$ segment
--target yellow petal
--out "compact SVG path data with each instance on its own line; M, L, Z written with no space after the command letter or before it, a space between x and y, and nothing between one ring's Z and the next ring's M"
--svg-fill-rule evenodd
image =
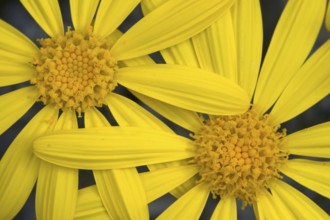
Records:
M62 166L74 168L87 169L106 169L134 167L149 164L166 162L189 158L195 154L195 146L191 140L174 134L153 129L130 127L125 127L110 127L64 131L55 132L50 135L46 135L34 141L34 153L43 160Z
M47 132L53 128L55 124L57 116L57 110L52 107L45 107L26 125L11 144L2 158L0 164L0 204L1 210L0 215L0 219L13 219L13 218L23 206L31 192L37 178L39 166L39 161L33 154L32 147L32 143L35 138Z
M72 20L75 30L84 31L90 26L98 5L99 4L99 0L87 0L89 1L83 0L70 0L70 4L71 16Z
M136 103L123 96L113 93L106 99L106 103L118 124L122 126L136 126L147 127L162 130L166 130L170 132L173 131L168 127L161 121L151 114L151 113L144 109Z
M210 192L209 191L207 186L205 183L201 183L189 191L184 195L177 200L158 217L157 220L180 219L198 220L203 210Z
M77 203L77 207L74 218L76 220L89 220L93 219L102 220L109 220L111 219L107 213L105 208L104 207L95 185L80 189L78 193Z
M274 197L266 190L262 190L264 191L259 192L257 196L257 200L255 204L254 205L256 211L255 214L259 217L257 218L262 220L265 219L279 220L283 219L284 215L286 220L294 220L296 219L294 215L286 208L288 207L283 207L282 201L281 203L274 199Z
M178 44L168 48L160 51L163 57L167 64L178 64L195 67L200 67L197 58L191 39L182 42ZM144 14L145 15L149 13L153 10L166 2L167 1L159 0L143 0L141 3L142 10Z
M327 213L323 210L315 203L306 196L291 186L286 183L282 181L276 181L272 187L271 190L272 194L277 196L292 212L295 215L296 219L329 219L329 217Z
M290 154L294 154L307 156L314 157L319 157L330 158L330 122L326 122L291 134L286 137L286 141L284 147L288 150Z
M146 16L125 33L115 44L111 50L115 57L120 60L123 60L144 55L169 47L185 40L198 33L204 29L217 19L232 5L233 1L229 0L217 1L219 0L210 0L206 2L203 0L190 1L182 0L172 0L165 3Z
M107 120L103 115L101 112L100 112L95 108L91 108L85 111L84 119L85 125L86 128L97 127L101 127L110 126L110 124Z
M223 77L195 68L176 65L163 64L133 67L122 68L118 70L117 81L129 89L172 105L194 111L212 114L237 114L245 112L249 106L249 99L245 91L231 81Z
M330 4L328 4L328 6L325 19L326 28L329 32L330 30Z
M101 1L98 12L96 17L95 24L94 32L98 35L102 37L105 37L111 34L126 18L129 14L137 5L140 1L141 0L133 0L127 1L123 4L123 0L113 0L111 1Z
M281 172L303 185L320 194L330 199L330 184L329 186L330 178L329 174L330 168L330 162L319 162L307 160L297 159L293 159L295 160L290 160L281 168Z
M279 124L291 119L309 108L315 104L330 93L330 39L325 44L320 47L306 62L298 71L294 76L279 98L272 110L271 113L274 118L274 123Z
M64 30L63 26L62 17L58 1L50 0L20 0L20 1L28 12L29 12L34 19L47 34L52 37L58 35L62 35L64 34Z
M232 9L233 23L235 33L237 53L238 77L238 81L239 85L246 90L251 99L255 89L255 87L259 71L261 59L262 51L263 40L262 19L260 5L259 1L249 0L242 1L236 1L236 3Z
M42 161L40 165L36 191L36 214L38 219L71 219L73 218L76 206L78 190L78 170L58 166ZM65 110L56 123L54 130L63 130L67 129L78 128L75 112L72 110Z
M30 80L35 74L35 70L32 66L28 64L15 62L3 60L0 60L0 71L1 69L0 76L0 86L6 86L19 83Z
M39 173L38 177L36 195L36 211L37 219L55 219L53 220L62 219L73 219L74 214L76 206L77 197L78 191L78 170L58 166L42 161L40 165Z
M2 20L0 20L0 30L1 34L0 43L0 56L1 60L11 61L12 62L21 63L30 62L35 54L36 54L38 49L34 43L32 41L19 31L7 23ZM1 71L2 73L2 68Z
M143 173L140 174L147 196L147 201L150 202L156 199L169 192L173 189L185 182L192 177L198 172L198 167L193 165L187 166L179 166L171 167Z
M176 107L177 106L170 105L165 103L149 97L138 93L133 91L132 92L135 96L154 110L161 115L175 123L189 130L194 132L199 127L203 124L201 122L196 112L191 111Z
M129 168L127 169L116 169L104 171L94 171L94 175L97 187L104 205L108 211L108 214L114 219L148 219L149 217L146 195L140 178L135 168Z
M228 10L222 18L218 20L212 25L204 31L194 37L193 38L193 42L199 63L202 69L213 72L218 73L234 82L237 82L237 65L236 50L235 39L232 20L231 15Z
M236 220L237 218L237 212L236 203L236 199L232 197L224 197L226 198L222 198L216 207L212 215L211 220L219 220L217 219L226 220Z
M269 107L272 106L284 89L289 81L304 62L314 44L322 24L325 8L325 0L318 0L314 1L288 1L275 30L271 42L264 60L258 81L254 98L254 102L263 114Z
M35 87L33 86L29 86L31 87L22 88L5 94L0 96L0 107L1 111L0 120L0 133L2 133L7 129L14 123L34 104L37 99L38 95L38 93Z

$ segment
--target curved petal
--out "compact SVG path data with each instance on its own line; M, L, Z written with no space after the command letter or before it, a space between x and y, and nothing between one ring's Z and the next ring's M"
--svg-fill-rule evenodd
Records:
M20 1L26 9L31 15L34 19L47 34L52 37L58 35L62 35L64 34L64 30L63 26L62 17L58 1L56 0L20 0Z
M276 181L272 187L271 190L272 194L280 199L282 203L284 203L292 212L295 215L296 219L329 219L329 217L327 213L323 210L315 203L306 196L291 186L286 183L282 181Z
M160 169L154 171L146 172L140 174L141 179L147 194L147 202L151 202L156 199L169 192L178 186L179 186L195 175L198 171L198 167L194 165L190 165L186 166L178 166Z
M307 160L297 159L293 159L295 160L290 160L279 170L283 173L301 184L322 195L330 199L330 184L329 186L330 178L329 174L330 168L330 162L319 162Z
M210 0L206 2L202 0L191 1L181 0L170 0L153 11L142 19L130 29L116 42L111 51L116 58L120 60L128 59L151 53L163 49L181 42L200 32L221 16L232 4L234 0L225 0L221 1L215 0Z
M29 86L31 87L22 88L5 94L0 96L0 107L1 111L0 120L0 133L2 133L7 129L14 123L25 113L26 113L29 108L34 104L38 97L38 92L34 86Z
M175 123L193 132L197 130L196 129L202 125L202 123L199 117L196 112L191 111L174 106L146 96L133 91L132 92L135 96L154 110L161 115Z
M282 202L275 199L267 190L264 190L258 194L257 201L254 205L255 208L256 206L256 213L255 213L259 220L260 219L266 219L279 220L283 219L284 215L286 220L296 220L296 218L293 214L287 207L283 206Z
M40 166L37 183L36 194L36 211L37 219L55 219L53 220L62 219L73 219L75 211L78 191L78 170L62 167L42 161ZM67 110L63 112L56 124L54 130L60 130L78 128L75 112L73 111Z
M107 104L116 121L117 121L120 126L136 126L147 127L162 130L166 130L170 132L173 131L168 127L160 120L155 117L151 113L144 109L136 103L121 95L113 93L106 99L106 104Z
M194 47L197 55L197 58L202 69L209 71L218 73L234 82L237 82L237 61L235 39L232 20L231 15L229 10L222 18L218 20L208 28L204 31L192 38Z
M101 112L100 112L95 108L91 108L85 111L84 119L85 125L86 128L97 127L102 127L111 126L107 119L105 118Z
M22 130L11 144L2 158L0 164L0 204L1 210L0 215L0 219L13 219L13 218L23 206L31 192L37 178L39 166L39 161L33 154L32 147L32 143L35 138L53 129L57 118L57 110L51 106L47 106L39 112Z
M98 190L102 199L103 203L108 211L108 214L114 219L149 219L148 207L147 203L146 196L141 180L135 168L129 168L127 169L116 169L104 171L93 171L97 187Z
M236 84L225 78L196 68L174 65L165 64L163 65L160 64L156 65L150 65L146 66L122 68L118 70L117 79L118 83L122 84L127 88L167 103L176 106L190 110L200 112L217 115L218 114L237 114L245 112L249 107L249 99L245 91Z
M110 127L87 129L72 130L63 132L58 131L50 135L43 136L34 141L34 153L43 160L62 166L73 168L88 169L96 170L101 169L126 168L139 166L149 164L166 162L189 158L195 154L195 146L191 140L174 134L153 129L130 127L125 127L120 126L116 127Z
M1 60L14 62L17 63L23 63L30 62L35 54L37 53L38 49L34 43L32 41L19 31L7 23L2 20L0 20L0 30L1 34L0 43L0 56Z
M9 61L4 60L0 60L0 71L1 69L0 76L0 87L2 86L6 86L15 84L27 81L31 79L35 74L35 69L30 65L26 63L20 63Z
M193 188L181 197L176 201L168 208L157 218L158 220L179 219L186 219L195 220L199 219L200 216L205 205L210 192L209 191L207 186L205 183L201 183Z
M273 119L272 123L279 124L291 119L309 108L315 104L330 93L330 39L325 44L318 49L307 61L297 73L296 73L275 104L271 112Z
M103 220L108 220L112 219L107 213L105 207L104 207L95 185L80 189L78 193L77 203L77 207L74 218L76 220L88 220L92 219Z
M70 0L70 4L71 16L72 20L75 30L84 31L90 26L100 0L90 0L86 1L82 0Z
M254 102L262 113L266 112L270 106L272 106L296 71L298 70L305 60L314 44L322 24L325 8L325 0L317 0L315 1L288 1L288 2L281 16L274 33L262 66L255 93Z
M238 81L239 85L246 90L250 98L252 98L254 92L261 63L262 48L263 42L263 35L262 18L260 6L260 2L252 0L245 0L243 1L236 1L236 3L232 9L233 23L236 41L238 72Z
M124 20L137 5L140 1L141 0L131 0L127 1L123 4L123 0L112 0L110 1L101 1L97 15L95 21L94 32L98 35L102 37L105 37L111 34Z
M290 154L294 154L307 156L312 157L319 157L330 158L330 122L326 122L294 133L287 136L284 148L288 150Z
M36 199L36 211L37 219L47 219L51 220L64 219L73 219L74 214L75 210L78 191L78 170L58 166L42 161L40 166L37 184Z
M227 198L222 198L216 207L212 215L211 220L219 220L217 219L226 220L236 220L237 218L237 212L236 203L236 199L232 197L225 197Z

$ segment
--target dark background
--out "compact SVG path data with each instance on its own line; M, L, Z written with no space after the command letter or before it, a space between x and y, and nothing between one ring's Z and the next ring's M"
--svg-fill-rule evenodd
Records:
M34 41L38 38L47 36L23 7L18 0L0 0L0 19L4 20L18 29ZM286 127L289 133L330 120L330 95L310 109L289 122L284 124L283 127ZM264 55L267 48L277 21L287 1L283 0L272 1L270 0L261 0L263 14L264 32ZM290 179L286 180L307 195L330 214L329 200L313 192ZM170 195L165 196L151 203L149 207L152 219L156 216L176 199ZM14 219L35 219L34 208L34 191L22 210ZM141 10L138 6L119 28L123 31L127 30L128 28L142 17ZM68 0L59 0L61 6L63 19L65 26L72 26L69 7ZM79 188L84 187L89 185L93 182L91 173L87 171L80 171L80 181ZM210 216L218 201L209 198L207 205L200 219L209 219ZM248 207L242 212L239 207L241 206L239 202L238 207L238 214L239 218L250 219L255 219L252 207ZM315 44L313 51L329 38L330 34L323 27ZM41 105L36 105L33 110L28 113L21 122L16 125L18 130L31 118L33 114L41 108ZM0 141L1 145L8 146L15 134L6 132L0 136ZM0 87L0 95L18 87L10 87ZM1 146L0 151L0 159L4 153L6 147ZM163 62L157 54L155 59L159 62ZM15 128L10 131L14 132ZM17 86L24 86L25 84Z

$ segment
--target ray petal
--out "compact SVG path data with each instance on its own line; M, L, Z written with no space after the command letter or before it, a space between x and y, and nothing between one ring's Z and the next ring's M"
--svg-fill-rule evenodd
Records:
M35 54L37 53L38 49L34 43L32 41L19 31L4 21L0 19L0 30L1 34L0 43L0 57L4 61L9 61L19 63L25 63L30 62Z
M319 124L315 126L308 128L302 130L289 135L286 138L286 142L284 148L288 150L290 154L294 154L313 157L319 157L330 158L330 121L325 123Z
M1 111L0 122L0 133L2 133L7 129L14 123L34 104L38 97L38 93L35 87L33 86L29 86L31 87L22 88L5 94L0 96L0 108L2 112Z
M271 112L271 113L274 118L274 123L282 123L298 115L306 110L315 104L330 93L330 46L330 39L325 44L320 47L306 62L298 71L293 77L275 104Z
M236 220L237 218L237 214L236 199L232 197L225 197L227 198L222 198L216 207L212 215L211 220L219 220L217 219L226 220Z
M0 215L0 219L12 219L22 207L30 194L37 178L40 161L33 155L32 147L32 143L35 138L53 129L57 118L57 110L51 106L47 106L38 113L22 130L11 144L2 158L0 164L0 204L1 210Z
M184 159L192 157L195 152L195 146L192 141L186 138L170 133L149 128L125 127L120 126L116 127L110 127L72 130L63 132L59 131L42 137L34 141L34 153L43 160L59 165L67 167L85 169L91 169L96 170L101 169L123 168L134 167L149 164L159 163Z
M195 68L169 64L163 65L160 64L136 67L120 68L117 75L117 82L132 90L175 106L194 111L212 114L237 114L245 112L249 106L249 99L245 91L235 83L223 77Z
M330 199L330 184L329 186L330 178L329 174L330 168L330 162L319 162L307 160L298 159L289 160L281 169L281 172L295 180L301 184L322 195Z
M238 73L238 82L247 92L250 98L252 98L257 80L258 75L261 62L262 48L263 40L262 19L260 5L260 1L248 0L243 1L236 1L236 3L232 9L234 32L235 30L236 44L237 53Z
M210 192L206 184L205 183L201 183L193 188L181 197L176 201L168 208L157 218L158 220L179 219L184 219L197 220L199 219L203 209L205 205Z
M109 215L114 219L148 219L149 217L148 209L145 191L141 182L141 180L135 168L130 168L126 169L115 169L104 171L93 171L97 187L103 202L103 203L107 210Z
M278 197L292 212L295 215L296 219L329 219L329 217L327 213L319 207L319 206L306 196L291 186L286 183L282 181L278 181L272 186L271 191L273 195Z
M95 25L94 32L98 35L102 37L105 37L111 34L126 18L129 14L137 5L140 1L141 0L132 0L126 1L124 5L122 0L112 0L110 1L101 1L97 14L95 21Z
M26 63L19 63L14 61L0 60L0 70L1 68L0 77L0 87L3 86L7 86L15 84L24 82L30 80L35 74L35 69L30 65Z
M233 0L225 0L221 1L215 0L210 0L206 2L202 0L191 1L181 0L170 0L165 3L147 15L130 29L116 42L111 51L119 60L123 60L132 58L151 53L163 49L181 42L200 32L221 16L233 4Z
M75 30L84 31L90 26L100 0L87 0L89 1L83 0L70 0L70 7L72 20Z
M62 17L58 1L56 0L20 0L20 1L28 12L29 12L34 19L47 34L52 37L58 35L62 35L64 34L64 30L63 26Z
M314 44L323 21L326 4L326 0L318 0L314 1L288 1L275 30L271 42L264 60L258 81L254 97L254 102L262 113L266 112L275 102L292 77L301 66L310 52Z

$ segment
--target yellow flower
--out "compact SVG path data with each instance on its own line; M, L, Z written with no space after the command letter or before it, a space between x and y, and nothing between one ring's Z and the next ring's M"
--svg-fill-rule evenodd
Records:
M330 30L330 4L328 4L328 6L325 19L326 28L329 32Z
M316 161L315 158L330 158L330 121L287 135L284 129L280 131L280 124L295 117L329 94L330 84L330 41L326 42L306 60L314 43L322 23L325 10L325 1L289 1L281 16L264 60L261 66L262 34L261 15L259 1L238 1L232 11L205 31L188 41L161 53L168 63L180 63L197 66L222 75L240 85L250 97L252 106L248 111L241 115L199 117L196 113L169 106L165 106L150 98L142 100L163 115L192 132L192 139L179 136L154 125L144 128L133 127L74 130L67 132L57 132L37 139L34 143L35 154L41 159L61 166L74 168L84 166L85 169L101 169L126 168L147 165L151 171L140 174L149 203L170 191L179 198L160 215L158 219L199 219L210 193L221 198L212 215L212 219L237 219L236 199L242 200L243 206L252 205L258 219L329 219L329 215L306 196L281 179L285 175L325 197L330 198L330 189L329 162ZM130 146L126 143L112 142L110 137L128 136L135 145ZM90 186L84 193L92 201L97 199ZM92 139L95 143L92 147L87 144ZM295 159L295 155L303 156L303 159ZM223 97L227 102L231 99Z
M216 106L212 103L225 93L216 85L225 80L216 76L204 77L200 70L172 65L157 65L145 55L184 41L207 27L226 11L232 5L233 0L218 1L214 0L206 2L201 0L190 2L183 0L171 0L138 22L124 34L116 29L133 9L139 4L139 0L128 1L124 4L118 0L110 1L88 0L90 1L70 0L70 9L74 29L63 27L61 11L57 0L20 0L23 5L50 38L39 39L39 48L25 36L6 22L0 20L0 86L8 86L28 81L32 84L0 96L1 119L0 132L2 134L27 112L36 101L41 101L45 106L32 118L15 139L1 159L0 168L0 219L12 219L22 207L38 178L36 202L37 219L70 219L74 214L77 196L77 169L69 169L42 162L34 156L31 147L34 139L52 130L60 130L77 127L76 112L80 115L84 112L85 127L102 126L111 126L95 107L107 104L119 125L133 124L142 120L154 117L126 98L112 91L117 87L123 86L127 88L171 104L197 111L216 114L223 104ZM131 208L121 216L116 213L119 219L134 216L148 216L147 207L140 189L135 195L131 191L141 188L137 183L130 191L111 191L107 188L119 181L134 182L137 177L136 169L128 169L127 173L123 171L94 172L99 192L103 202L107 208L114 204L109 199L109 193L114 193L117 199L127 193L133 198L139 198L142 202L133 204L143 208ZM228 89L239 91L232 96L237 103L233 103L238 112L242 112L249 106L247 96L233 83ZM205 101L205 93L215 94ZM58 119L59 109L64 112ZM111 184L106 182L109 178L113 180ZM200 104L196 105L195 100L201 100ZM130 117L131 112L139 115ZM177 90L179 84L184 86ZM122 207L114 207L120 211ZM185 80L189 76L190 80Z

